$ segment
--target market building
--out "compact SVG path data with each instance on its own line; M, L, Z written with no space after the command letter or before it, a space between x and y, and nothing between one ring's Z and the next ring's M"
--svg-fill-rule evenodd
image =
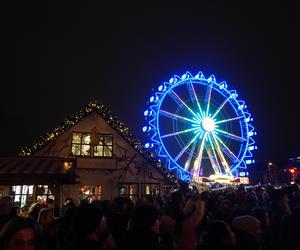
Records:
M145 149L139 140L132 135L127 127L103 105L97 101L92 101L71 117L67 118L54 129L28 147L22 149L19 157L7 158L0 158L0 180L1 184L0 191L2 195L8 194L14 196L14 201L21 206L27 203L26 200L51 197L61 207L65 198L72 198L77 204L82 200L99 200L112 199L119 196L130 197L133 201L148 194L163 195L169 190L178 187L178 180L176 176L165 168L152 152Z

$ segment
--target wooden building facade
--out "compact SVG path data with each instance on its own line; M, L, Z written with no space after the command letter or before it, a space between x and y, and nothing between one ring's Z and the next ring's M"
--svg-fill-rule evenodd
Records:
M100 199L112 199L118 196L130 197L133 201L148 194L160 195L164 195L166 191L178 187L178 181L177 177L163 166L153 153L146 150L138 139L133 136L125 125L106 108L97 101L92 101L81 110L74 115L66 119L54 129L50 132L43 136L36 142L32 146L23 148L20 153L20 159L28 158L49 159L72 159L74 164L72 170L74 175L67 181L64 179L57 183L58 177L55 175L47 185L57 184L60 202L60 207L66 198L71 198L77 203L84 199L90 201ZM38 184L42 185L46 182L36 179L30 183L26 184Z

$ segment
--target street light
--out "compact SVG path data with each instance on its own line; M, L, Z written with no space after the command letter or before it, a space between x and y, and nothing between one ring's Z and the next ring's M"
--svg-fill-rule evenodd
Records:
M272 162L268 162L267 164L268 170L268 177L269 183L270 183L274 182L272 181L271 168L273 164Z
M289 169L289 171L293 176L295 172L295 169Z
M296 169L294 168L290 168L289 171L291 173L292 177L292 182L295 182Z

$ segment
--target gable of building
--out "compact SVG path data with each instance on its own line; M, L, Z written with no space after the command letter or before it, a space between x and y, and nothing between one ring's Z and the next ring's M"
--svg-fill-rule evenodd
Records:
M89 151L95 154L95 149L99 148L103 150L102 146L96 147L92 145L99 144L99 134L105 141L105 137L113 139L113 144L106 146L108 152L101 151L102 157L81 157L77 158L77 165L78 169L93 169L93 161L96 170L102 160L101 169L105 168L106 163L108 171L114 168L126 169L126 175L132 178L141 175L141 171L147 172L145 175L160 179L162 175L170 184L178 185L178 180L175 175L167 170L154 155L154 153L145 149L139 140L132 135L127 127L103 105L96 101L92 101L74 115L66 119L54 129L43 136L30 147L25 147L21 150L20 155L25 156L33 155L38 156L71 156L78 153L76 151L76 146L81 146L74 143L74 136L83 136L84 133L88 133L90 139L96 141L91 143L91 147L87 146ZM109 152L111 146L112 152L111 156ZM107 157L103 157L107 153Z

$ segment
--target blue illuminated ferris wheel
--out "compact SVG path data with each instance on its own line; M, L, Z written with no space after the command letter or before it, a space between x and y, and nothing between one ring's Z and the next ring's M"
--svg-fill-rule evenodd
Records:
M167 82L163 82L153 94L147 102L148 106L144 113L146 123L143 127L143 132L145 132L150 141L144 144L146 148L152 148L166 165L169 170L176 172L179 178L183 181L190 181L205 177L214 180L223 179L232 180L236 177L248 177L247 165L254 163L252 151L256 149L255 142L252 138L256 133L252 124L253 119L248 111L244 101L240 100L236 91L229 89L225 81L218 83L213 75L207 78L200 72L194 76L187 72L180 77L176 75Z

